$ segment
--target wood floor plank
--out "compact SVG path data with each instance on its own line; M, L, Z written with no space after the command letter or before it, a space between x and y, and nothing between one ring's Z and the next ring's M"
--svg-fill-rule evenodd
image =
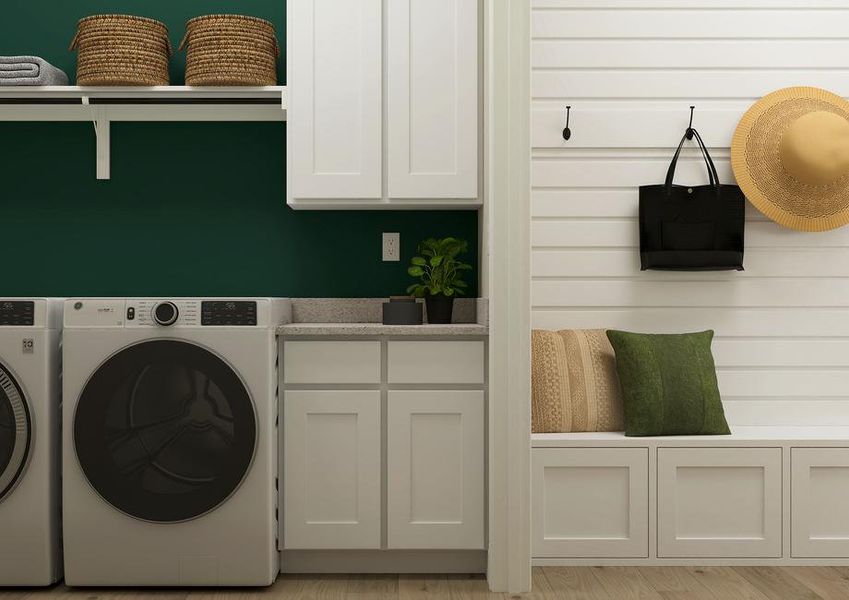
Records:
M501 594L494 594L489 591L488 583L484 575L476 574L472 575L447 575L450 600L491 600L509 598L509 595Z
M685 569L673 567L639 567L638 572L662 597L668 600L715 600L713 594L697 579L691 573Z
M450 596L447 578L443 575L400 575L398 585L398 600L449 600Z
M600 582L592 573L593 567L543 567L542 571L551 591L559 597L568 600L606 600L607 596Z
M711 592L717 600L771 600L730 567L685 567L685 569L707 589Z
M823 600L818 594L781 569L777 568L750 566L741 566L732 568L766 596L772 599L779 598L783 600Z
M608 598L619 600L663 600L663 596L658 592L641 576L638 567L595 567L591 572L600 582Z
M849 598L849 580L838 571L827 567L800 567L794 566L781 569L826 600L845 600Z
M312 575L307 578L303 579L301 589L297 596L297 600L345 600L348 584L348 576L344 575ZM195 600L191 598L188 600Z

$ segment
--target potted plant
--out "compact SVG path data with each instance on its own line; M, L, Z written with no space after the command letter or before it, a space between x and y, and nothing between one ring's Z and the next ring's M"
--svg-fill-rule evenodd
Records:
M413 257L407 273L420 280L408 287L407 293L425 299L428 322L434 324L451 324L454 298L458 295L464 295L467 285L463 278L463 272L473 269L470 264L458 260L458 256L468 251L468 242L451 237L441 239L430 238L421 242L418 247L418 255Z

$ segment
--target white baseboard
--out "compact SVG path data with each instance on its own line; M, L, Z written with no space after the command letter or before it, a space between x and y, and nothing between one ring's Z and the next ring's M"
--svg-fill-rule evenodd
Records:
M483 551L437 551L369 550L341 551L331 550L285 550L280 553L281 573L466 573L486 573L487 553Z

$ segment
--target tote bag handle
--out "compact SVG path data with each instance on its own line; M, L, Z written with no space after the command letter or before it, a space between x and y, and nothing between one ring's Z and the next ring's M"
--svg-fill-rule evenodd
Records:
M718 193L719 190L719 177L711 157L700 135L695 129L691 129L700 149L706 165L708 173L710 186L715 188ZM667 194L671 194L675 171L682 147L687 138L686 132L680 142L669 166L665 183Z

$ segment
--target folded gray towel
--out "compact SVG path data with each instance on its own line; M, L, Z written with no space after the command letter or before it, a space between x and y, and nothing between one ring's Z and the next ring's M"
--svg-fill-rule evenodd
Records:
M0 56L0 86L61 86L68 85L69 81L67 74L52 65L40 57L30 56Z

